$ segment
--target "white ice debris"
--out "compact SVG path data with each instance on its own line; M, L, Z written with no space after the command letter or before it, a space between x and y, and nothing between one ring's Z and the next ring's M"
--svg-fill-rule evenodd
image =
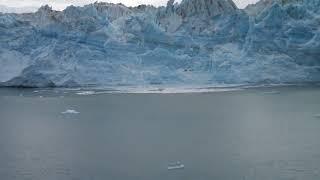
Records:
M93 91L80 91L82 92L78 92L75 94L80 95L93 95L96 93Z
M61 113L64 114L77 114L81 113L75 110L69 109Z
M178 162L170 164L169 163L168 170L173 170L184 169L185 167L184 163L183 165L179 160Z

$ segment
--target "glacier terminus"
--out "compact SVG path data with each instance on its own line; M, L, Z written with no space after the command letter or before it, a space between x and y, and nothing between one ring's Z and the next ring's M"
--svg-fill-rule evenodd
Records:
M157 7L142 5L135 7L127 7L122 4L102 3L98 2L81 7L70 6L62 11L56 11L48 6L44 6L34 13L0 13L0 86L9 87L70 87L93 86L148 85L178 85L191 84L200 85L243 84L260 84L307 83L320 81L320 0L263 0L244 9L238 9L232 0L184 0L180 3L169 0L166 7Z

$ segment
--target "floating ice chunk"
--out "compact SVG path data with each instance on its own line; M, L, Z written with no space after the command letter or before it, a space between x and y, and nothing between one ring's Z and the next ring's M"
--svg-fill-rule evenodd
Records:
M184 163L183 165L179 160L178 162L171 164L169 164L168 169L169 170L173 170L184 169L185 167Z
M93 91L84 91L76 93L78 95L93 95L96 93Z
M67 109L69 110L67 110L61 113L64 114L77 114L81 113L75 110Z
M275 90L271 91L263 92L263 94L270 95L276 94L280 94L280 91L276 91Z

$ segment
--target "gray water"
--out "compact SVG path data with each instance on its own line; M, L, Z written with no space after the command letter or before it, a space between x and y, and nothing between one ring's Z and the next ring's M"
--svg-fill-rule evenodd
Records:
M316 180L320 179L320 116L320 87L279 87L271 88L250 89L231 92L180 94L104 94L85 96L76 95L73 91L52 90L36 92L20 89L0 89L0 180L7 180ZM180 160L185 165L185 169L168 171L167 165ZM80 114L61 114L68 109L77 110Z

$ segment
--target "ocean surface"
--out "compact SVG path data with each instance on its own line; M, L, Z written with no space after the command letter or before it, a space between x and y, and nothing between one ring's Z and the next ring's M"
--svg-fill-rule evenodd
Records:
M0 89L0 180L7 180L320 180L320 87L300 86L289 87L211 89L199 90L196 94L189 91L168 91L161 89L147 93L131 93L112 91L97 91L77 89ZM179 161L184 165L185 169L168 170L168 165Z

